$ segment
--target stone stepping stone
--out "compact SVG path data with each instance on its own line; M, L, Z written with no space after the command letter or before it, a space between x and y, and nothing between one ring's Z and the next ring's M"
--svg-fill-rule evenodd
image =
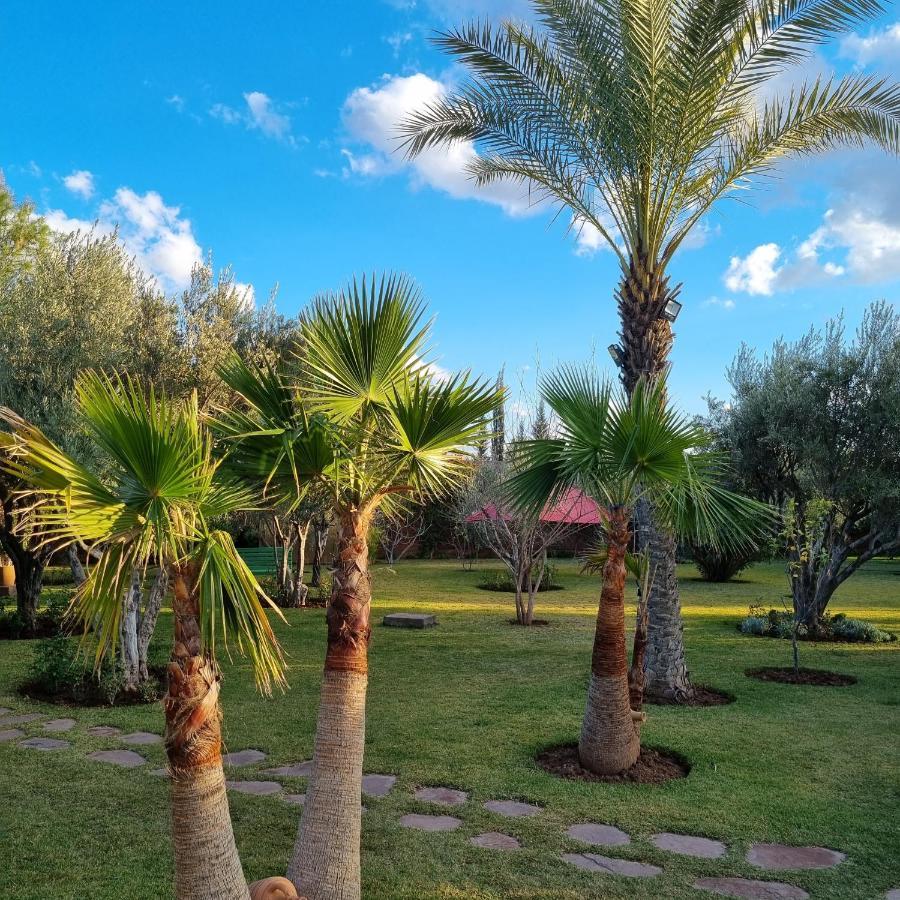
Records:
M236 792L258 796L266 796L275 794L282 791L282 784L272 781L235 781L227 780L226 783L227 788Z
M58 733L61 732L68 732L77 724L76 720L69 718L62 718L49 721L44 724L43 728L45 731Z
M68 741L50 738L35 737L19 742L18 746L44 751L55 751L69 748L72 744Z
M798 869L821 869L836 866L847 857L844 853L821 847L809 846L801 847L779 844L753 844L746 856L746 860L753 865L766 870Z
M100 737L114 737L121 734L121 729L113 726L101 725L96 725L88 728L87 730L89 735Z
M25 732L20 729L12 728L14 729L9 729L0 731L0 743L10 742L24 736Z
M299 794L287 794L282 798L287 802L294 805L301 806L305 805L306 793Z
M170 778L169 771L165 768L158 768L156 769L150 770L149 774L158 777Z
M511 836L498 832L488 832L474 836L469 839L469 843L475 846L487 849L503 851L512 851L520 849L521 845L517 839Z
M232 767L245 766L262 761L267 758L267 754L254 749L248 749L226 754L223 758L223 764Z
M13 716L3 719L2 723L4 727L10 727L28 723L45 718L42 714L35 713L23 714Z
M406 814L399 821L403 827L429 832L443 832L456 830L463 824L461 820L455 817L447 815Z
M900 900L900 888L896 888L888 891L885 896L885 900Z
M608 857L591 853L583 854L564 854L561 859L575 866L586 871L600 872L631 877L654 877L662 873L662 869L657 866L634 861Z
M118 749L120 750L100 750L89 753L87 758L98 761L119 766L125 768L133 768L138 767L147 763L146 759L135 751Z
M436 625L436 617L432 614L410 613L394 613L383 616L383 626L392 627L418 629L425 629Z
M515 818L530 817L538 814L543 810L539 806L518 801L504 800L485 801L484 808L491 812L510 818Z
M387 795L396 783L398 777L391 775L370 774L362 776L362 793L374 797L383 797Z
M727 851L726 845L720 841L697 836L684 835L664 832L652 835L651 840L659 849L682 855L705 859L716 859L722 857Z
M11 712L12 711L10 708L0 707L0 717L4 716Z
M693 886L698 889L708 891L718 895L755 900L808 900L810 894L799 888L785 883L745 879L736 877L709 877L697 879Z
M152 745L162 743L163 739L161 735L142 731L137 731L121 737L121 741L126 744L139 746Z
M312 760L302 761L303 762L267 769L263 773L284 777L309 777L312 773Z
M463 805L468 799L468 793L463 791L442 787L423 787L416 791L414 795L415 799L425 802L445 806L456 806Z
M631 840L629 835L623 831L613 826L602 824L584 823L572 825L566 833L570 838L592 845L618 846L630 844Z

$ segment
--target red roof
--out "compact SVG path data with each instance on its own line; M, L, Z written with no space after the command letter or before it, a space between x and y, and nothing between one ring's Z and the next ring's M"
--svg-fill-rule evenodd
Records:
M591 498L576 488L571 488L555 504L545 507L540 516L540 521L548 523L564 523L578 525L597 525L601 523L600 510L598 504ZM507 513L501 513L494 504L488 504L468 516L466 522L473 523L512 517Z

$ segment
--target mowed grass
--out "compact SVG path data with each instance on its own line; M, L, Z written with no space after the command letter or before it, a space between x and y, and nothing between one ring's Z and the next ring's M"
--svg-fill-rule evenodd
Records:
M752 602L780 605L787 581L778 564L755 566L734 583L718 586L699 581L691 566L680 570L690 668L696 680L735 694L734 705L701 709L649 707L644 742L677 750L693 763L689 778L659 787L592 785L559 780L537 769L533 756L542 746L575 739L582 714L598 593L597 580L580 576L572 562L559 566L565 590L539 596L539 613L552 625L528 630L510 626L511 596L477 590L478 572L464 572L453 562L411 561L390 570L375 567L365 771L398 775L398 785L386 799L367 799L363 825L363 895L367 898L670 898L707 897L690 886L701 875L728 875L779 878L804 888L815 898L875 898L900 885L898 645L802 645L802 665L853 673L860 682L848 688L799 687L758 682L743 675L748 666L790 664L789 642L741 636L734 627ZM0 705L78 718L71 750L49 754L0 744L0 896L7 898L165 898L173 896L166 782L143 769L122 770L85 759L92 749L119 746L114 739L90 738L83 726L99 724L162 732L160 706L67 710L25 701L15 692L32 656L30 642L0 643ZM302 760L311 756L324 638L324 611L289 611L289 627L276 626L291 662L290 689L267 700L255 694L248 667L238 658L224 664L223 703L227 749L259 748L270 756L265 764L238 770L234 777L251 778L263 767ZM250 879L285 872L300 811L277 798L231 795L232 816L245 871ZM564 836L569 824L588 821L612 823L632 834L632 844L599 852L658 864L665 874L648 881L582 872L560 861L560 853L590 849ZM832 609L900 631L900 562L879 561L845 583ZM743 861L748 845L759 840L834 847L849 856L836 870L763 874ZM423 834L397 824L406 812L443 812L415 801L411 793L420 785L446 785L471 792L468 804L454 811L465 823L454 833ZM703 861L663 853L648 841L658 831L686 832L725 840L730 852L721 860ZM434 611L441 625L427 632L380 628L381 615L390 611ZM543 805L543 814L531 819L505 820L482 809L484 800L510 797ZM494 829L519 837L524 849L506 854L470 846L468 837ZM165 655L170 622L162 619L156 651ZM164 763L162 747L139 748L156 766ZM40 723L25 727L29 734L41 734ZM302 779L288 786L303 791Z

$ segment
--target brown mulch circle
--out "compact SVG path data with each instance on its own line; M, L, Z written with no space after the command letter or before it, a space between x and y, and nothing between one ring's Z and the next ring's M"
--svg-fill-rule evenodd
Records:
M701 685L695 685L692 699L685 701L681 701L674 698L660 697L648 695L644 696L644 703L649 705L695 707L705 707L727 705L735 702L736 698L733 694L710 687Z
M599 775L583 768L579 761L577 744L565 744L544 749L537 754L536 761L544 771L562 778L587 782L618 784L662 784L670 780L687 777L692 768L685 758L672 751L642 747L638 760L630 769L615 775Z
M544 626L548 626L551 624L549 620L543 619L533 619L530 625L521 625L521 627ZM511 625L520 625L517 619L511 619L507 621Z
M790 684L826 686L846 686L856 684L857 680L854 676L823 670L818 670L802 668L797 672L791 667L761 667L746 670L745 675L752 678L763 681Z

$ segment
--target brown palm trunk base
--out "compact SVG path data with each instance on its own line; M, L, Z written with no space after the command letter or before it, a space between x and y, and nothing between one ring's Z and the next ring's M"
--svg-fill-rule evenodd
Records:
M367 541L370 513L350 509L338 518L338 558L333 578L332 595L327 614L328 642L317 723L312 769L288 876L300 895L311 900L359 900L361 893L360 854L362 773L365 731L365 712L371 593Z
M596 625L589 690L579 743L579 758L582 766L592 772L604 775L616 774L630 768L637 760L640 753L640 725L633 715L630 704L625 635L624 592L626 575L625 554L630 536L626 511L622 507L611 509L607 527L608 553L603 570L603 583Z
M172 827L175 863L176 897L180 900L248 900L250 895L236 847L229 811L221 754L221 712L219 704L219 676L213 662L201 653L195 571L187 569L175 572L173 602L174 624L173 650L168 668L168 691L164 704L166 724L165 743L171 776L172 804Z

